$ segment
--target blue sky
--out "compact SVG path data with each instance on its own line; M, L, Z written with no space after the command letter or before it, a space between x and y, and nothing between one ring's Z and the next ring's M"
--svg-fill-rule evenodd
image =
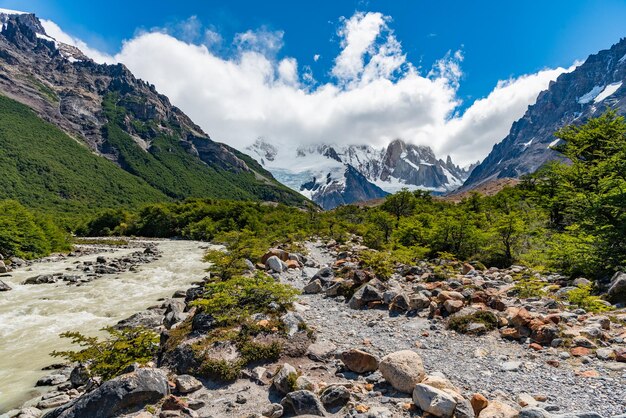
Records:
M450 154L456 162L467 164L484 158L494 144L506 137L512 123L521 117L542 90L561 74L574 69L573 64L602 49L606 49L626 35L626 1L527 0L523 1L426 1L392 0L242 1L137 0L79 1L61 0L0 0L1 7L33 12L47 21L46 32L60 41L78 46L96 61L125 63L135 75L152 83L215 139L243 149L260 137L283 147L308 146L322 143L381 146L396 138L431 147L440 158Z
M140 29L169 26L195 15L203 25L215 30L228 40L236 33L264 26L272 30L285 31L282 54L297 58L299 62L310 64L319 80L325 78L340 48L335 33L339 17L352 15L356 10L381 12L393 18L392 27L410 61L428 67L448 51L462 48L465 58L463 64L464 75L459 94L468 99L486 96L498 80L533 72L545 67L566 66L614 43L626 34L626 1L541 0L537 1L411 1L405 0L339 1L318 0L314 2L240 0L218 1L158 1L130 0L88 1L64 0L14 0L0 2L3 7L32 11L59 24L66 32L81 38L93 46L110 53L116 52L124 39L130 38ZM318 62L312 61L315 54L322 55Z

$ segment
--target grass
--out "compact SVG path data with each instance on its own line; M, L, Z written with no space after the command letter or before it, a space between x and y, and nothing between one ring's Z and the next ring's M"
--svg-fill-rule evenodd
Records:
M453 316L448 322L448 328L449 328L460 333L468 333L468 326L472 323L479 323L484 324L488 332L495 329L498 323L498 319L496 315L489 311L478 311L469 315L459 316Z

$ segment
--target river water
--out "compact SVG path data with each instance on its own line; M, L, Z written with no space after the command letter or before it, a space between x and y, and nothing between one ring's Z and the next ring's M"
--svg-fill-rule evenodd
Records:
M155 262L140 265L138 271L107 275L80 286L69 286L64 282L52 284L20 285L23 280L36 275L63 272L68 268L73 268L75 262L96 260L97 255L74 257L60 261L36 263L29 267L15 270L10 277L1 278L14 289L0 294L0 413L20 405L41 392L33 386L39 378L53 372L44 372L41 368L61 360L49 356L50 351L70 348L67 340L57 337L61 333L72 329L91 335L97 334L102 327L113 324L156 303L158 299L171 296L176 290L185 289L193 282L199 280L205 275L206 263L201 262L207 243L173 240L169 241L156 241L163 256ZM134 248L101 254L108 258L118 257L138 250Z

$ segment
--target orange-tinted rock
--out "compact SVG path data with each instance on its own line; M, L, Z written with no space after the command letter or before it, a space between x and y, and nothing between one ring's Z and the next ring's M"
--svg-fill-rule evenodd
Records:
M615 360L619 362L626 362L626 349L624 348L619 348L614 351L615 355Z
M550 360L546 361L546 363L551 366L557 368L560 366L560 362L557 360Z
M600 375L596 370L585 370L587 371L580 372L579 375L583 377L593 378L597 378L601 376Z
M358 373L372 372L378 369L379 360L373 355L358 349L352 349L342 353L340 357L343 362L349 370Z
M281 261L285 261L289 260L289 253L285 251L280 249L272 248L266 253L262 256L261 261L265 265L268 259L273 256L274 256L278 257Z
M478 416L481 411L487 407L489 402L488 401L486 397L479 393L476 393L471 396L470 402L476 416Z
M517 329L513 328L506 328L499 331L502 338L514 339L518 339L522 337L521 336Z
M285 261L286 264L288 269L295 269L300 267L298 262L295 260L289 260Z
M577 357L583 356L587 356L591 354L591 350L589 348L583 347L575 347L570 350L571 355Z
M537 343L531 343L529 347L532 349L536 351L541 351L543 348L544 347Z

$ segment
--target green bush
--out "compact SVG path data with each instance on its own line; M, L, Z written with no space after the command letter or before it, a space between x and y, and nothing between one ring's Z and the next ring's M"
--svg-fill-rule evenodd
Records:
M567 293L567 298L570 303L586 310L587 311L596 313L609 311L613 309L605 303L600 297L592 295L592 285L581 285Z
M392 257L390 253L386 251L365 250L359 253L361 264L364 268L369 269L381 280L386 280L390 278L394 271L394 262L392 261Z
M154 359L159 347L159 337L157 333L145 328L130 328L116 329L112 327L103 328L109 335L103 339L95 337L88 337L78 332L71 332L61 333L61 337L71 339L72 343L84 347L79 351L54 351L50 354L55 357L62 357L71 362L77 362L87 366L90 375L102 377L105 381L120 375L131 365L135 363L144 364Z

